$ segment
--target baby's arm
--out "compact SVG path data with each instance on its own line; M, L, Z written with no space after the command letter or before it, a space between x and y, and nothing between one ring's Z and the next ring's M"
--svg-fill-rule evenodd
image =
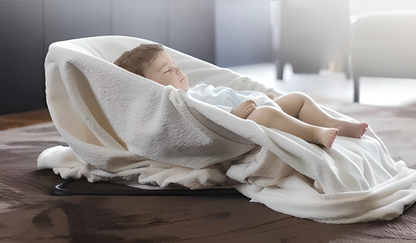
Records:
M256 103L252 100L247 100L243 102L230 112L233 114L243 119L246 119L256 108Z

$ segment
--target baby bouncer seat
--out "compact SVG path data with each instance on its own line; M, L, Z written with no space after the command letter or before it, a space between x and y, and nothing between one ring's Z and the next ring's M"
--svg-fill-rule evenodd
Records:
M400 215L406 206L416 201L416 172L408 168L403 161L396 162L392 160L381 140L369 129L362 139L338 137L330 149L323 148L286 133L258 125L252 121L241 119L214 106L195 100L185 92L169 86L163 86L120 68L113 63L122 53L144 43L153 43L148 40L122 36L101 36L57 42L51 45L45 61L47 103L54 124L69 146L57 146L45 150L38 158L38 168L43 169L49 168L64 178L77 178L86 177L90 182L107 181L153 190L164 189L177 185L194 190L201 189L233 187L253 201L262 203L274 210L300 217L328 223L346 223L363 222L379 219L391 219ZM249 78L208 63L167 47L164 48L187 75L191 87L200 82L216 86L225 86L238 90L250 90L271 93L278 97L281 93ZM330 115L345 119L353 119L324 107Z

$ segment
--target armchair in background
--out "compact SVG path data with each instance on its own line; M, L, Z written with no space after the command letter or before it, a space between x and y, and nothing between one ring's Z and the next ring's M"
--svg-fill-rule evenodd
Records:
M277 62L277 71L278 79L282 79L284 65L288 63L292 66L294 73L317 73L331 64L333 69L337 71L345 71L349 77L349 51L351 39L350 28L349 1L327 1L271 1L271 8L273 43L273 48L274 58Z
M385 14L383 15L377 15L362 17L358 18L356 22L353 23L351 27L353 38L351 48L351 62L353 74L354 86L354 101L359 103L360 95L360 77L364 76L373 77L408 78L416 79L416 14Z

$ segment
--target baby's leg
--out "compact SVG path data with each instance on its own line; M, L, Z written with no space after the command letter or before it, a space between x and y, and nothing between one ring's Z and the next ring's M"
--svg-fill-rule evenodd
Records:
M338 133L338 130L333 128L326 128L308 124L287 114L281 110L271 107L263 106L265 107L260 107L253 111L247 118L254 121L258 124L271 128L274 128L291 134L303 139L308 142L319 144L329 148L331 147Z
M365 132L368 126L366 123L352 122L347 121L334 118L330 116L326 113L308 96L304 94L300 93L291 93L278 97L275 101L282 109L283 111L292 116L312 125L320 126L330 128L335 128L339 130L339 134L338 135L356 138L360 138Z

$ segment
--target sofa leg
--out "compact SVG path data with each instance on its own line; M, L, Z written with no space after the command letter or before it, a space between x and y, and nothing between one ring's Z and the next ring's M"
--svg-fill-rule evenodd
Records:
M277 74L277 78L279 81L283 81L284 64L282 61L278 61L276 62Z
M351 57L350 55L346 55L344 59L344 67L346 78L347 80L352 78L352 70L351 61Z
M360 97L360 77L355 75L353 77L354 86L353 84L354 92L354 102L355 102L359 103Z

